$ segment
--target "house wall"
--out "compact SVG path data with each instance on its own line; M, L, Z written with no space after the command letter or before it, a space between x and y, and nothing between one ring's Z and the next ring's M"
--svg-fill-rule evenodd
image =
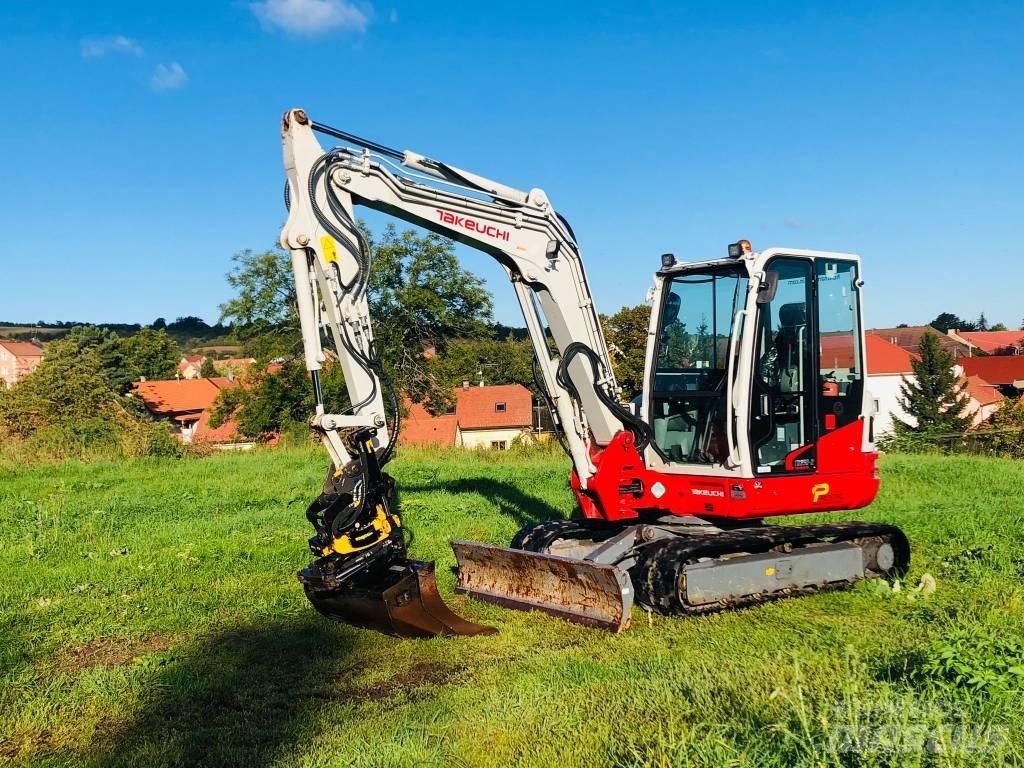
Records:
M903 379L903 375L895 374L893 375L869 375L867 385L871 396L876 403L876 413L874 419L874 433L876 438L880 436L891 432L894 417L908 423L914 423L914 421L899 404L898 400ZM907 379L914 380L911 375Z
M974 398L970 398L966 413L970 414L972 421L972 426L977 426L986 421L1000 408L1001 402L992 403L984 405L979 404Z
M472 449L481 448L490 448L492 443L504 441L509 448L515 442L524 439L528 440L532 439L528 428L508 428L469 430L460 429L456 438L456 444Z
M18 357L0 346L0 382L9 387L14 386L19 379L23 378L35 370L42 361L42 357L37 356L27 357Z

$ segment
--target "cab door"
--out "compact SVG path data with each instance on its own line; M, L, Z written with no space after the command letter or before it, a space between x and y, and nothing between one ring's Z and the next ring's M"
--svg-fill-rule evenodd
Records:
M860 315L860 286L857 261L823 254L811 256L778 255L765 263L766 280L775 286L769 299L758 303L755 324L755 350L751 386L749 437L754 473L761 476L820 470L818 444L822 439L857 421L862 416L864 391L864 369Z
M755 474L767 474L814 469L813 445L817 435L813 394L816 377L814 370L814 263L808 259L780 256L768 262L766 272L771 274L775 289L770 301L758 305L755 329L755 349L751 393L750 445Z

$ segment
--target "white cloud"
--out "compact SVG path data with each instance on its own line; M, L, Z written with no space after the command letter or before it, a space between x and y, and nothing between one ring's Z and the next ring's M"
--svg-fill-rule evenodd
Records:
M83 38L81 42L81 54L84 59L100 58L110 53L116 53L127 54L139 57L143 55L143 48L136 41L122 35L110 35L112 36Z
M792 217L785 219L784 224L787 228L794 229L800 229L804 227L804 223L795 218Z
M158 64L150 80L150 86L153 91L160 91L178 89L184 86L188 80L188 77L182 66L175 61L170 64Z
M347 0L261 0L250 4L250 8L264 26L279 28L291 34L313 36L339 29L360 32L364 32L370 21L370 9L363 10Z

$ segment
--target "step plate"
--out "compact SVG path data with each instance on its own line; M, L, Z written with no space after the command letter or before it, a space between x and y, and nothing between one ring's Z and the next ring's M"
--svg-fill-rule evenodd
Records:
M633 600L633 589L628 573L615 566L595 564L589 561L465 541L455 541L451 544L458 563L458 580L456 591L481 600L520 610L540 610L573 622L618 632L628 628Z
M791 590L804 590L817 587L823 588L839 583L849 583L865 577L863 553L859 547L850 543L819 544L789 553L769 553L739 556L688 564L683 571L686 582L686 603L697 606L719 603L726 605L738 599L753 595L770 595Z

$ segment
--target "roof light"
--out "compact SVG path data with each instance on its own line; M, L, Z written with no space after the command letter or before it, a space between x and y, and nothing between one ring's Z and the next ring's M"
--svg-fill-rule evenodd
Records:
M661 265L663 270L671 269L676 263L676 259L673 253L665 253L661 255Z
M734 243L730 244L728 247L728 256L731 258L741 258L752 253L752 247L749 240L742 239Z

